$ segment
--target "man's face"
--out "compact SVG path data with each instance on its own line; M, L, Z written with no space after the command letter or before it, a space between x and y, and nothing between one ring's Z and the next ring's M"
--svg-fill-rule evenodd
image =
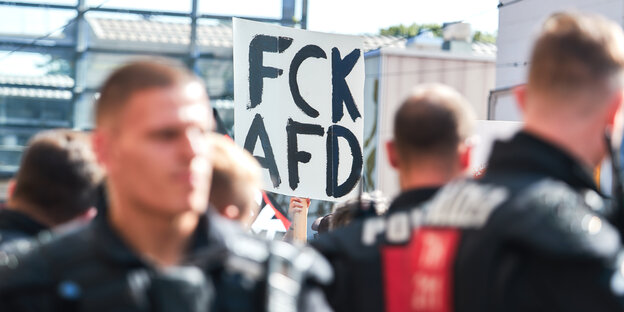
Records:
M208 138L207 133L211 127L212 120L209 116L209 108L205 94L200 84L190 83L183 86L175 86L164 88L156 88L140 91L131 96L125 106L120 112L116 122L118 127L109 133L105 162L111 184L114 188L119 203L171 216L188 211L204 212L207 207L209 186L212 171L209 158Z

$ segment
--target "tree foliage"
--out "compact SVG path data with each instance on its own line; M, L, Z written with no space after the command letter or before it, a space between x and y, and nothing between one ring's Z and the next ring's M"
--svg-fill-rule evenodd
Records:
M426 32L430 32L434 35L432 36L441 38L443 35L443 29L441 25L437 24L420 24L414 23L410 25L405 25L401 24L382 29L379 30L380 35L398 36L407 38L416 36L421 33ZM496 35L494 34L479 31L475 31L473 37L473 41L476 42L490 43L495 44L496 42Z
M431 31L435 37L442 37L442 26L438 24L418 24L414 23L410 25L404 25L402 24L388 27L380 30L380 34L383 35L407 37L412 37L417 35L426 31Z
M473 42L479 42L495 44L496 42L496 35L479 31L476 31L473 36Z

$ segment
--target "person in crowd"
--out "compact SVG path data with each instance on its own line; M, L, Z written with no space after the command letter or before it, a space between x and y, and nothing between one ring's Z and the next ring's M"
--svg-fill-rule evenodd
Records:
M397 169L401 194L393 200L385 215L353 221L348 225L319 236L311 245L323 253L333 265L336 277L333 283L324 290L334 311L394 311L401 308L410 312L411 301L410 293L406 291L412 283L408 278L412 264L408 258L412 251L410 247L417 236L409 224L419 219L422 207L445 183L462 176L467 169L470 149L466 142L472 131L474 116L471 105L458 93L449 87L438 84L418 85L402 104L394 116L394 139L387 144L388 158L392 166Z
M616 227L609 222L605 203L599 194L591 172L605 157L610 145L604 134L610 135L624 96L624 36L620 25L597 15L573 12L559 12L546 19L532 50L527 84L514 91L524 117L524 127L511 140L495 142L485 174L480 180L454 183L439 191L428 207L421 230L423 240L414 246L412 282L407 290L411 297L413 311L580 311L621 311L624 307L624 261L621 238ZM437 287L427 287L425 283L435 283Z
M210 194L210 203L212 207L216 209L218 213L226 218L240 222L245 228L249 228L258 213L261 186L260 167L257 161L249 152L238 146L229 138L218 134L213 134L211 139L214 147L212 180Z
M381 215L385 213L387 209L387 200L380 191L376 191L368 193L362 193L359 197L350 199L346 201L334 204L332 212L326 215L318 217L311 225L311 230L318 232L314 234L315 239L319 235L348 224L353 220L373 216ZM304 205L309 205L309 199L293 197L290 203L289 210L290 217L295 213L303 211ZM292 225L285 236L286 240L292 239L293 232Z
M312 223L311 228L312 230L317 232L318 233L314 233L314 238L318 237L318 235L328 232L330 229L330 224L332 217L333 213L329 213L329 214L319 217Z
M30 140L22 157L20 168L15 178L9 182L8 201L5 209L0 210L0 246L18 240L34 238L37 234L74 221L90 221L95 215L96 211L94 207L96 195L96 189L102 180L103 172L97 163L92 150L88 134L70 130L58 129L44 131L37 134Z
M341 203L336 204L333 209L332 213L328 215L328 230L334 230L347 225L358 218L382 215L387 211L388 207L387 199L378 191L369 193L363 193L356 198L353 198Z
M95 154L107 173L108 208L105 217L99 218L83 229L69 233L42 244L34 250L0 262L0 311L306 311L323 305L323 298L311 283L329 281L332 272L325 260L309 249L298 249L281 241L271 245L244 234L241 228L216 215L207 215L212 168L210 136L213 122L206 92L201 80L188 71L157 61L140 61L120 67L105 81L96 105L96 127L92 135Z

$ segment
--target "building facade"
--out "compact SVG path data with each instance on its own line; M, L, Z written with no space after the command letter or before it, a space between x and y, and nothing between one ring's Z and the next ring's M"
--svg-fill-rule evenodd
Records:
M554 12L566 10L573 10L596 13L608 17L623 26L624 20L624 0L606 0L602 1L588 0L565 0L531 1L503 0L499 6L499 21L497 43L496 85L489 102L488 109L488 119L521 121L522 117L517 108L511 92L512 88L525 83L526 79L529 59L533 41L545 19Z

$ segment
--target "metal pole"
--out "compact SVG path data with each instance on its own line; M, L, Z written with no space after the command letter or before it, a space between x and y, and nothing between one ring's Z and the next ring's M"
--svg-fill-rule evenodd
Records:
M78 8L76 6L64 5L53 4L41 3L17 2L13 1L0 1L0 6L25 7L45 8L50 9L63 9L74 10Z
M294 26L295 6L295 0L282 0L282 20L281 25L290 27Z
M69 121L72 128L76 125L76 117L77 105L79 105L83 96L86 80L86 64L84 60L85 52L88 46L86 23L84 15L87 10L86 0L78 0L78 4L76 10L77 11L75 37L75 48L73 60L73 68L72 77L74 80L74 84L71 104L69 114Z
M189 67L195 74L200 75L199 69L197 67L197 62L200 53L199 48L197 42L197 31L198 9L198 0L192 0L191 25L190 43L189 60Z
M308 0L302 0L302 11L301 24L301 28L303 29L307 29L307 18L308 4Z

